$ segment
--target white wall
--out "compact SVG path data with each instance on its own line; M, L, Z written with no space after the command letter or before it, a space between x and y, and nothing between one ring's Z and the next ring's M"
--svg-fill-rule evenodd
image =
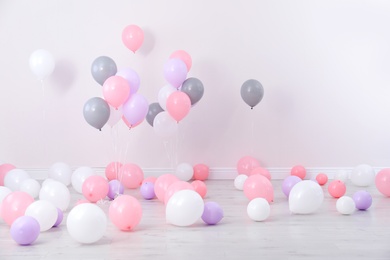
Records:
M94 96L101 96L101 86L94 81L90 72L91 63L98 56L107 55L115 60L119 68L129 66L135 69L141 77L141 93L151 102L157 101L157 93L165 83L162 71L163 65L173 51L182 49L191 54L194 63L189 75L201 79L205 87L205 96L179 125L178 152L170 152L146 122L129 132L125 127L120 129L121 145L116 146L123 151L128 143L125 161L136 163L145 168L169 167L174 162L168 156L178 157L177 162L205 163L212 167L234 167L239 158L247 154L255 155L266 167L289 167L296 164L302 164L308 167L350 167L363 163L379 166L390 166L390 15L390 1L311 1L275 1L171 0L167 1L39 0L0 0L0 160L29 168L49 167L55 161L64 161L75 167L83 165L103 167L120 154L112 152L113 140L109 126L100 133L85 122L82 113L84 102ZM30 70L28 60L31 53L38 48L48 49L56 58L56 70L44 84L45 92ZM240 98L240 85L250 77L259 80L265 88L264 100L252 111ZM145 30L145 42L139 52L133 54L121 43L121 29L130 24L137 24ZM255 138L251 137L252 122L254 126Z

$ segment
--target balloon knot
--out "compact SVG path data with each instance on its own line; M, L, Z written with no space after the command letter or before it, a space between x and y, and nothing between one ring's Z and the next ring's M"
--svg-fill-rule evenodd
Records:
M253 110L253 107L251 107L251 110Z
M98 130L101 131L101 129Z

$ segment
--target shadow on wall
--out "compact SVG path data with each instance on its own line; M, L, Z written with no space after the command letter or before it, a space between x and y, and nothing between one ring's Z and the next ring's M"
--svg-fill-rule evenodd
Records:
M144 56L148 56L152 51L154 49L156 40L155 39L154 33L148 28L143 28L144 36L145 39L140 49L139 48L139 53Z
M50 82L60 94L63 94L68 91L75 81L77 74L76 68L75 67L73 63L67 60L59 60L56 62L56 66L54 70L52 75L50 77Z

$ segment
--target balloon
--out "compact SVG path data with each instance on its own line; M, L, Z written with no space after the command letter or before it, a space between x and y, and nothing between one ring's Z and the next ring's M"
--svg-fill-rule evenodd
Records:
M30 178L28 178L21 182L21 183L18 190L23 191L31 195L34 199L38 197L41 186L39 182L37 180Z
M238 174L244 174L249 175L252 170L257 167L260 167L260 164L257 159L256 159L251 156L245 156L241 158L240 159L237 164L237 168Z
M334 180L339 180L345 182L343 183L347 183L349 176L349 175L348 171L344 170L337 170L337 171L334 177Z
M186 93L189 97L191 101L191 104L192 106L196 104L202 97L204 93L204 88L203 84L199 79L195 78L187 78L183 83L181 89L182 92Z
M67 209L70 203L70 192L68 188L62 183L54 180L44 185L42 185L42 187L39 193L39 199L42 200L46 200L52 203L55 207L59 208L64 211Z
M120 69L116 74L116 76L120 76L126 80L127 80L128 84L130 87L130 95L135 93L139 90L140 84L140 79L138 74L137 73L137 72L130 68L122 68L124 69Z
M268 170L262 167L255 167L257 168L253 168L250 172L249 175L259 174L262 175L268 179L271 180L271 176Z
M10 188L9 190L9 188L4 186L0 186L0 207L3 200L6 196L12 192ZM1 212L1 209L0 211ZM1 217L1 214L0 215Z
M109 208L109 213L108 211L109 218L113 224L121 230L126 231L132 230L138 225L141 220L142 216L142 208L140 203L137 199L132 196L128 195L122 195L113 200Z
M333 181L329 183L328 187L328 191L331 196L335 198L339 198L343 196L346 192L346 187L344 183L342 181L338 180L333 180Z
M152 199L156 197L154 189L154 183L152 182L143 182L140 188L140 192L141 194L144 199L148 200Z
M371 185L374 181L375 177L375 172L373 168L369 165L363 164L357 166L352 170L350 178L352 183L357 186L361 186L362 187Z
M25 180L30 178L29 174L24 170L20 169L12 169L5 175L4 180L4 186L8 187L9 188L13 191L19 191L20 189L20 184Z
M139 26L135 25L128 25L123 29L122 34L122 41L126 47L135 53L141 46L144 40L144 33L142 29Z
M172 58L174 59L169 59L164 65L164 77L169 84L178 89L182 84L185 80L187 76L187 67L185 63L181 60L176 58Z
M144 175L143 171L138 165L130 163L123 165L120 170L118 179L124 186L125 187L131 189L135 189L141 186Z
M246 81L245 81L241 87L241 96L245 103L249 105L252 109L261 101L264 95L264 90L262 84L258 81L254 79L250 79Z
M269 217L270 213L270 207L269 203L266 199L262 198L255 198L251 200L247 206L247 213L250 219L254 220L255 221L263 221L267 219Z
M82 193L87 200L94 203L105 198L107 195L109 191L109 186L108 182L104 177L97 175L92 175L85 179L82 186Z
M153 126L154 130L155 133L162 138L167 139L172 138L177 133L178 129L178 124L165 110L157 115L156 116L153 122Z
M131 126L135 125L145 119L149 109L149 104L147 100L143 95L136 93L132 95L131 95L129 99L123 104L123 114L126 119Z
M196 164L193 168L194 172L193 175L193 179L198 180L199 180L203 181L208 179L209 175L209 167L207 165L203 164Z
M68 232L73 239L80 243L89 244L96 242L102 238L107 228L107 218L105 213L100 207L95 204L89 203L84 203L76 206L69 212L66 223Z
M122 120L126 125L129 129L129 130L134 128L139 125L144 121L142 120L135 124L130 124L124 116L122 116Z
M223 209L222 209L218 203L210 201L211 202L206 202L204 205L204 210L201 217L204 222L209 225L214 225L220 222L222 219L224 215Z
M235 177L234 181L234 185L236 189L241 190L243 190L243 187L245 182L248 177L248 175L243 174L239 174L239 175Z
M172 59L176 58L182 60L185 64L188 72L190 71L192 64L192 59L190 55L186 52L183 50L177 50L171 54L169 58Z
M53 56L49 51L42 49L38 49L33 52L30 56L29 60L29 64L30 68L32 71L36 76L38 80L43 80L53 72L55 67L55 61Z
M81 193L82 193L82 187L83 183L88 177L96 174L92 168L83 166L84 167L80 167L75 170L72 175L71 178L72 187L74 188L76 192Z
M190 99L186 93L178 91L174 92L168 97L167 102L167 110L170 115L178 122L182 120L190 111L191 107L191 103Z
M106 178L110 181L111 180L117 179L119 175L119 172L120 168L124 165L120 162L112 162L108 164L105 169L105 174Z
M163 174L157 178L154 185L154 189L157 199L163 202L164 201L165 193L169 186L170 185L175 182L180 180L178 178L178 177L172 174Z
M390 168L386 168L379 171L375 178L375 183L376 187L380 193L381 192L384 195L388 197L390 197Z
M156 103L151 103L149 106L147 116L146 114L146 119L149 124L153 127L153 123L155 118L159 113L164 111L160 105L159 103L155 102Z
M107 122L110 116L110 110L109 106L106 101L99 97L93 97L86 102L83 109L83 113L84 117L88 124L89 124L97 129L101 130L101 129Z
M285 178L282 183L282 190L284 194L288 197L289 197L290 192L294 185L295 185L299 182L302 181L299 177L295 176L289 176Z
M56 222L58 216L58 212L57 209L51 202L43 200L37 200L39 201L35 201L28 206L25 212L25 216L30 216L36 219L38 222L40 226L40 231L43 232L48 230L52 228Z
M324 197L323 191L320 185L316 182L309 180L302 180L293 186L290 192L289 197L289 208L292 213L301 214L309 214L314 212L319 209L322 204Z
M91 67L91 71L92 75L96 82L103 86L104 82L109 78L117 73L117 68L116 64L112 58L105 56L100 56L94 60Z
M107 195L110 199L114 199L120 195L124 193L124 187L122 183L119 180L115 179L110 181L109 182L109 190Z
M349 215L353 213L356 209L355 203L353 199L351 197L345 196L343 196L339 198L336 203L336 208L338 212L344 215Z
M200 195L196 192L192 190L182 190L177 192L171 197L166 206L166 219L168 223L178 226L189 226L195 223L199 219L200 219L203 213L204 209L204 204L203 200Z
M20 191L14 191L5 196L4 198L1 205L1 214L0 214L5 222L10 226L17 218L24 215L27 208L30 204L34 202L34 200L32 196L27 193Z
M111 76L104 82L103 87L103 96L107 103L117 109L129 98L130 92L130 87L127 81L123 78L119 76ZM124 115L125 113L125 109L123 108L122 110Z
M255 198L265 198L269 203L274 201L274 192L273 187L271 183L267 178L262 175L258 174L256 174L248 177L245 182L243 188L244 193L246 197L250 200L254 199Z
M120 107L116 109L111 106L109 106L110 110L110 115L108 120L107 123L110 127L112 127L114 126L119 122L123 115L122 107Z
M10 233L12 238L17 244L22 245L29 245L33 243L38 237L40 233L40 226L37 220L34 218L30 216L21 216L15 220L12 224L10 229Z
M321 186L326 184L328 180L328 176L327 175L323 173L319 173L316 177L316 181L317 181L320 186L321 184Z
M56 221L53 226L53 227L57 227L62 223L64 215L62 210L58 208L57 209L57 217Z
M369 192L362 190L363 191L358 191L353 194L353 197L352 197L355 203L356 208L359 210L367 210L372 204L372 197Z
M159 90L158 95L158 102L163 110L167 110L166 106L168 97L173 93L177 91L178 90L174 87L170 85L166 85Z
M166 190L164 197L164 203L167 204L170 198L177 192L181 190L194 190L194 187L189 183L188 182L179 180L180 181L177 181L168 186L168 187Z
M295 165L297 166L292 167L290 173L292 176L296 176L303 180L306 176L306 170L303 166L299 165Z
M194 189L202 198L206 198L205 197L207 193L207 188L206 184L203 181L199 180L194 180L191 184L194 188Z
M180 180L184 181L188 181L191 179L192 179L194 171L193 167L190 164L186 163L180 163L176 168L175 174Z
M71 179L72 171L71 167L67 164L62 162L58 162L54 164L49 168L49 178L56 180L62 183L67 186L69 186L71 183Z
M17 168L14 165L10 164L1 164L0 167L0 186L4 186L4 178L7 173L11 170Z
M142 181L142 184L146 183L144 182L149 182L154 184L157 179L158 178L154 176L150 176L146 178Z

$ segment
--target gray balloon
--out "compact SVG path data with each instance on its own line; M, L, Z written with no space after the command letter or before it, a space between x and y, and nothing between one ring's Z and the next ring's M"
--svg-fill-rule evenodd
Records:
M241 96L245 103L249 105L252 109L261 101L264 95L264 90L262 84L258 81L254 79L250 79L246 81L242 84L241 91Z
M149 109L147 114L146 117L147 122L153 127L153 123L154 119L159 113L164 111L163 109L158 102L154 102L156 103L152 103L149 105Z
M117 68L116 64L112 58L105 56L100 56L94 60L91 67L91 71L92 75L96 82L97 82L101 85L103 85L106 80L107 79L112 76L114 76L117 72Z
M83 110L83 113L84 117L88 124L100 130L107 122L110 116L110 108L106 101L103 99L99 97L95 97L90 99L85 103Z
M197 103L202 97L204 93L204 88L203 84L199 79L195 78L187 78L183 83L181 89L181 91L185 93L189 96L191 101L191 105L193 105Z

